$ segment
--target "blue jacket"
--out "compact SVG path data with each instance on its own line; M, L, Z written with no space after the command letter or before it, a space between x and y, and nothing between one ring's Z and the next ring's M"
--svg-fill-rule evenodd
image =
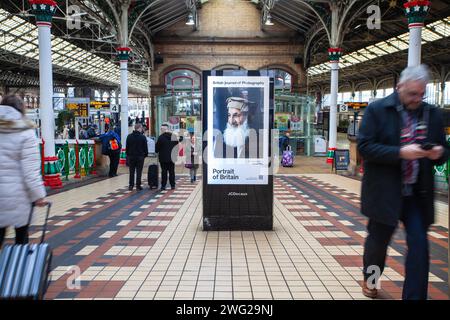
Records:
M102 145L102 154L108 155L109 154L111 150L109 148L109 141L114 138L119 142L119 148L118 152L120 152L121 147L121 143L120 138L117 134L117 133L113 131L110 131L106 133L99 136L100 141L101 139Z

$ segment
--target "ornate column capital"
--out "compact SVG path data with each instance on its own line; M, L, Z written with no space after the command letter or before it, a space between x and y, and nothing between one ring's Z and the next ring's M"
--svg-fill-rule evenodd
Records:
M29 0L29 2L31 6L31 10L32 14L34 14L36 18L36 23L38 26L41 25L51 26L52 18L56 11L57 5L56 1L52 0Z
M412 0L404 3L405 15L407 16L408 20L409 27L422 27L424 23L426 15L427 15L430 9L431 2L427 0Z
M129 59L130 54L132 50L128 47L118 47L120 48L116 48L117 54L118 57L120 61L128 61Z
M341 48L334 47L328 49L328 57L330 62L339 62L339 60L343 53L343 49Z

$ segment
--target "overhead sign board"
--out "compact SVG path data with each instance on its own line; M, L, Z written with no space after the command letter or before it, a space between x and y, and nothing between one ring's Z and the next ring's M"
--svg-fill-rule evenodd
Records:
M106 111L110 111L110 102L98 101L91 101L90 104L91 109L96 109L94 110L99 111L103 110Z
M343 103L349 108L352 108L354 110L361 109L359 108L364 108L368 106L368 103L366 102L347 102Z
M340 105L339 108L339 112L343 113L348 112L348 106L344 104L342 105Z
M75 117L89 117L90 106L89 99L87 98L66 98L65 101L65 107L66 109L71 111L74 113Z

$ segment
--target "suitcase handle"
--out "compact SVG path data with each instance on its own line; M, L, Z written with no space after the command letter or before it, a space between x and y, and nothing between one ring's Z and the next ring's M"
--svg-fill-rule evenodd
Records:
M52 203L47 201L46 206L47 207L45 219L40 243L42 244L44 242L47 226L49 215L52 204ZM28 221L27 225L30 225L35 205L36 204L32 203Z

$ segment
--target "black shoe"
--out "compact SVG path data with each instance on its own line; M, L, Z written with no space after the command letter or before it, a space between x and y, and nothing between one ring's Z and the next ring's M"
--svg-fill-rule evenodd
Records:
M171 190L175 190L175 187L171 187Z
M139 191L143 190L142 186L138 186L135 188Z
M166 190L166 188L162 188L159 190L164 191Z
M130 191L132 191L134 186L129 186L128 189Z

